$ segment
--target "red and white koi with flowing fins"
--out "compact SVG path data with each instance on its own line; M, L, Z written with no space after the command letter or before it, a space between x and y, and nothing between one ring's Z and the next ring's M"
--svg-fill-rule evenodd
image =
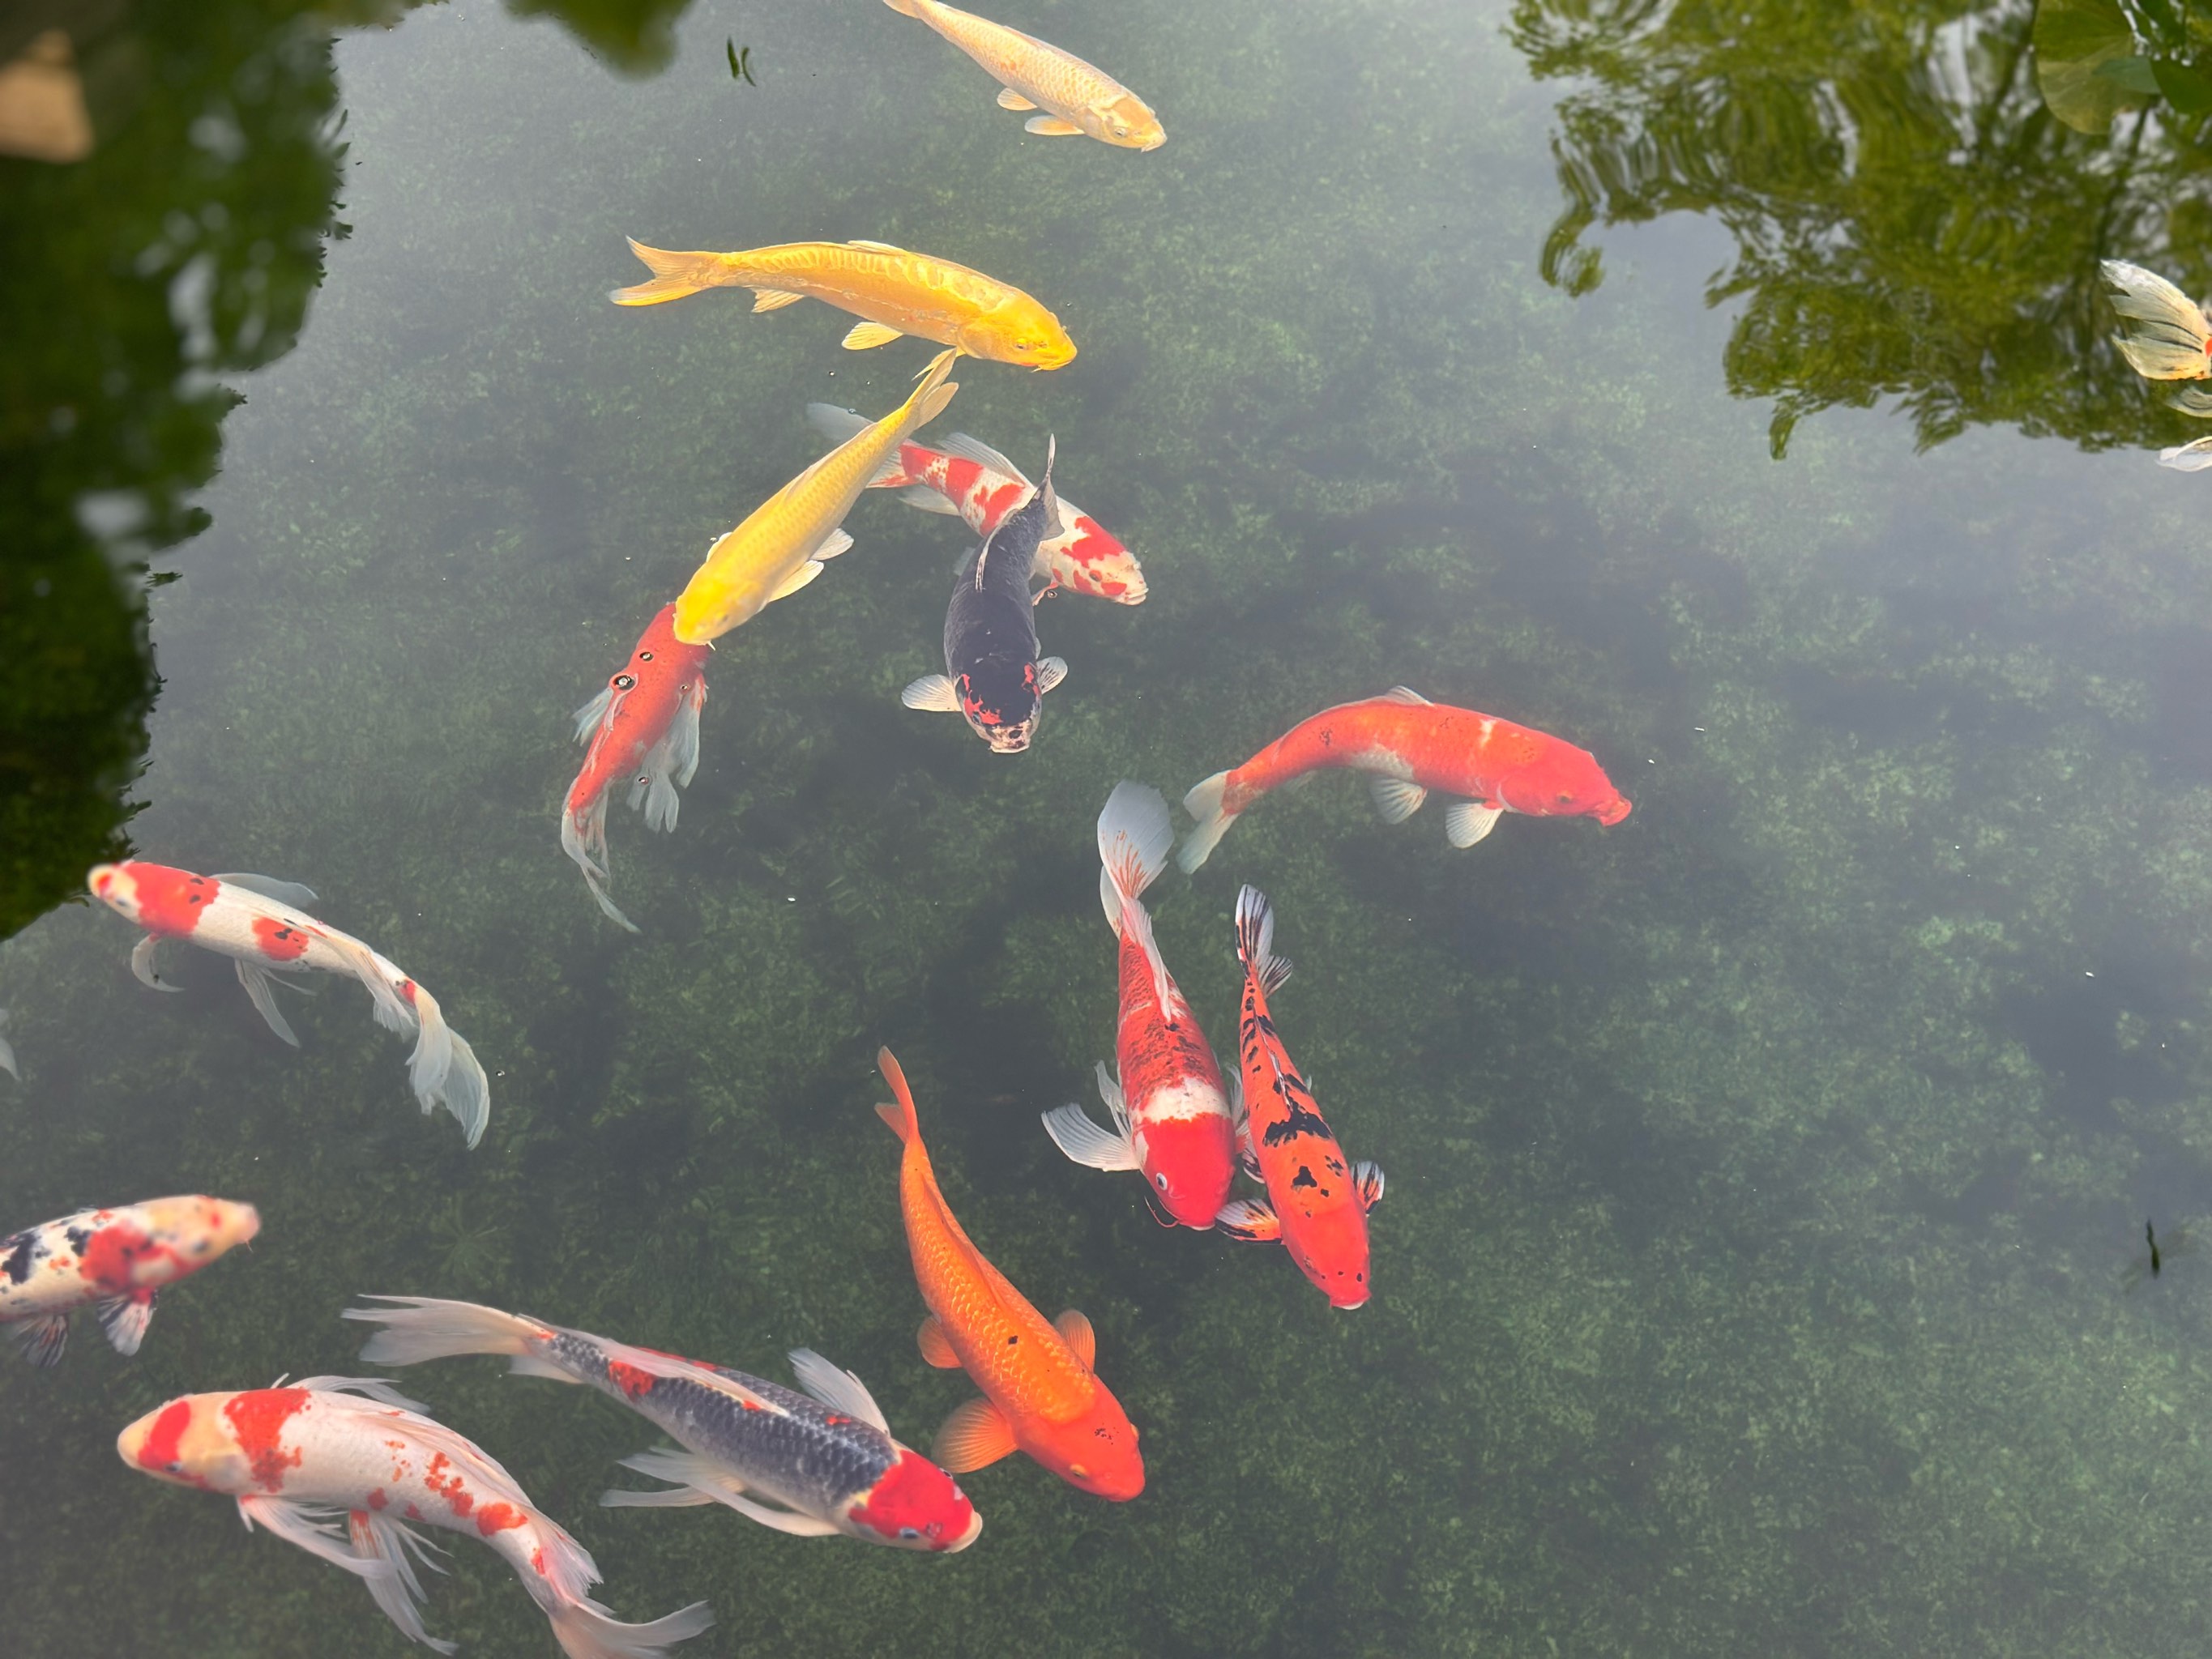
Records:
M937 449L909 439L899 447L896 465L875 479L870 487L897 489L899 500L921 511L961 518L977 536L988 539L1005 517L1028 499L1034 484L1009 458L966 434L955 433ZM1038 546L1031 574L1055 588L1130 605L1144 603L1149 589L1137 558L1121 541L1065 496L1059 496L1056 525ZM868 424L857 412L817 402L807 406L809 422L823 435L842 441Z
M447 1654L455 1644L428 1636L422 1618L422 1588L415 1569L434 1547L410 1522L478 1537L512 1568L571 1659L650 1659L712 1626L712 1613L702 1601L646 1625L623 1624L587 1593L601 1575L587 1550L533 1504L511 1474L472 1442L421 1413L424 1408L380 1380L317 1376L261 1390L191 1395L173 1400L125 1427L116 1445L125 1464L166 1482L233 1496L249 1529L258 1526L360 1578L379 1606L408 1638Z
M1121 944L1115 1076L1097 1066L1098 1086L1116 1127L1104 1131L1073 1103L1042 1115L1047 1132L1070 1158L1091 1168L1143 1170L1149 1197L1174 1224L1210 1229L1226 1199L1235 1164L1230 1109L1219 1067L1191 1008L1163 961L1140 896L1164 869L1175 838L1167 805L1157 790L1124 780L1114 789L1097 822L1101 903Z
M642 806L648 829L672 831L679 811L678 789L690 784L699 763L700 720L707 690L703 674L711 647L685 644L674 635L675 605L672 601L650 622L624 666L576 715L576 741L589 743L585 760L563 805L560 829L560 845L581 871L593 896L606 916L633 933L639 930L609 896L610 865L605 823L610 799L617 788L628 781L631 810Z
M1547 732L1474 710L1437 704L1401 685L1383 696L1328 708L1304 720L1241 765L1203 780L1187 793L1183 805L1195 823L1177 857L1187 873L1201 866L1235 818L1265 794L1327 768L1347 768L1366 773L1376 806L1386 823L1401 823L1419 808L1431 789L1459 797L1445 811L1446 838L1455 848L1469 848L1486 836L1506 811L1539 817L1589 816L1607 828L1626 817L1632 808L1589 752Z
M112 1347L126 1357L137 1353L150 1321L158 1291L210 1265L258 1233L260 1218L252 1204L188 1194L76 1213L0 1238L0 1329L13 1338L35 1365L50 1368L62 1358L72 1310L92 1306Z
M303 907L316 901L312 889L256 875L231 873L210 877L141 860L94 866L87 876L90 893L147 932L130 957L133 974L151 989L173 991L155 971L155 952L161 939L177 938L234 958L238 979L276 1036L296 1048L299 1041L275 1003L273 975L321 970L356 977L369 992L376 1019L385 1028L416 1037L410 1059L410 1085L426 1115L441 1104L462 1124L469 1147L478 1145L489 1117L489 1079L467 1042L445 1024L440 1005L428 991L362 941L316 919Z

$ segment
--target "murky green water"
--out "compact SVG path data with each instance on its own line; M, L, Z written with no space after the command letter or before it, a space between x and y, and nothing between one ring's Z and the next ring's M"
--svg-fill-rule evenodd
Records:
M2042 107L2022 5L1753 6L1037 1L994 13L1105 64L1160 109L1170 141L1152 155L1024 137L973 64L876 3L690 7L656 73L620 74L562 25L471 0L325 36L248 4L127 7L83 45L101 149L75 168L2 161L8 484L0 617L6 943L0 983L25 1081L0 1079L0 1231L97 1202L203 1190L257 1202L262 1240L167 1296L135 1361L82 1329L58 1370L0 1365L0 1624L8 1653L399 1654L406 1644L343 1575L117 1462L116 1429L173 1394L358 1368L337 1309L361 1291L460 1296L774 1375L799 1344L858 1370L912 1442L969 1390L923 1364L872 1051L900 1052L951 1200L982 1248L1046 1310L1082 1307L1148 1457L1142 1498L1110 1506L1017 1459L968 1478L987 1532L947 1560L780 1537L727 1512L603 1512L595 1495L653 1431L601 1399L454 1361L406 1381L589 1544L625 1617L710 1599L721 1624L686 1653L1181 1656L2196 1652L2211 1600L2212 1257L2181 1252L2129 1287L2147 1215L2168 1240L2212 1206L2212 615L2203 481L2159 470L2149 452L2191 437L2105 346L2100 254L2212 288L2203 164L2155 118L2081 136ZM1039 626L1071 667L1030 754L1009 761L896 693L932 670L959 526L872 495L823 580L721 642L700 768L672 836L615 814L616 893L644 935L605 923L555 842L569 721L707 544L818 452L805 403L891 408L925 350L845 354L821 306L755 317L729 294L629 313L602 296L641 275L622 236L683 248L861 236L926 250L1020 283L1059 312L1083 355L1052 375L963 363L954 426L1033 461L1056 434L1061 485L1143 556L1152 597L1136 609L1055 597ZM1256 809L1199 875L1155 890L1161 944L1218 1044L1232 1032L1236 886L1265 887L1298 971L1277 1013L1351 1152L1385 1166L1370 1307L1337 1315L1276 1254L1155 1226L1135 1186L1066 1163L1036 1124L1112 1051L1115 957L1096 904L1092 818L1118 777L1180 793L1316 708L1402 682L1587 745L1637 804L1619 829L1515 818L1459 854L1431 812L1389 829L1343 776ZM433 988L495 1074L483 1146L414 1111L401 1056L348 985L286 1006L305 1046L276 1043L217 958L175 949L168 999L132 981L128 925L61 894L124 844L165 863L283 876ZM486 1551L462 1545L428 1620L475 1656L550 1653L544 1622ZM144 597L159 692L131 779L145 676L108 556L177 575Z

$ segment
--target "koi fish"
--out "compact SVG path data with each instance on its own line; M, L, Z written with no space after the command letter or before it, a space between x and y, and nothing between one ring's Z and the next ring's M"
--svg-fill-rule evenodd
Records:
M1042 698L1066 676L1066 664L1058 657L1041 657L1029 579L1045 528L1059 520L1051 480L1054 447L1049 444L1043 482L1023 506L1009 513L959 569L946 617L942 640L947 673L923 677L904 687L901 700L908 708L961 713L995 753L1018 753L1028 748L1041 714Z
M622 781L629 780L631 810L643 804L648 829L673 830L679 810L678 788L690 784L699 763L700 715L707 691L703 672L710 647L684 644L674 635L675 605L664 606L641 636L626 665L575 716L577 742L589 742L586 758L564 803L560 828L560 846L580 869L593 896L607 916L632 933L640 931L614 903L605 888L611 874L605 823L611 795Z
M1101 903L1119 940L1120 991L1115 1076L1099 1063L1097 1081L1115 1128L1103 1130L1075 1103L1042 1114L1045 1128L1062 1152L1078 1164L1101 1170L1142 1170L1147 1181L1147 1199L1164 1207L1171 1224L1211 1229L1227 1199L1235 1163L1231 1114L1219 1067L1189 1005L1164 964L1139 896L1164 869L1174 838L1168 807L1158 791L1126 781L1115 787L1097 822Z
M924 512L960 517L978 537L988 538L1035 486L1006 457L964 433L945 437L941 451L909 441L898 448L898 467L874 479L870 488L898 488L901 501ZM1142 604L1148 592L1138 559L1121 543L1063 495L1060 496L1054 532L1040 543L1031 575L1047 580L1047 592L1057 587L1127 605ZM853 411L817 402L807 405L809 421L824 435L841 441L864 428L866 421Z
M1114 146L1150 152L1165 143L1165 133L1152 109L1128 88L1085 60L1017 30L932 0L885 0L893 9L919 20L974 59L1002 84L998 105L1011 111L1043 110L1024 124L1026 131L1039 136L1087 135Z
M986 1467L1018 1449L1080 1490L1121 1502L1138 1496L1145 1482L1137 1430L1095 1372L1095 1334L1083 1314L1069 1309L1051 1324L982 1256L946 1206L921 1138L913 1097L896 1060L886 1048L878 1053L878 1066L897 1099L876 1109L904 1144L899 1181L902 1212L919 1290L929 1311L916 1334L921 1356L933 1367L964 1370L983 1394L953 1410L939 1431L932 1453L937 1463L956 1474Z
M1547 733L1468 709L1436 704L1401 685L1382 696L1328 708L1299 724L1238 768L1214 775L1194 786L1184 798L1185 809L1196 823L1177 857L1186 872L1201 866L1235 818L1264 794L1322 768L1347 767L1367 773L1376 808L1386 823L1401 823L1419 808L1431 788L1462 797L1446 810L1446 837L1454 848L1470 848L1487 836L1505 811L1542 817L1589 816L1608 828L1628 816L1632 803L1614 787L1589 753Z
M921 376L915 392L898 410L854 434L787 483L744 521L714 542L675 604L673 637L686 645L704 645L748 621L767 605L799 591L819 575L823 563L854 544L841 524L865 488L895 459L899 447L914 431L939 414L960 388L947 378L959 351L941 352Z
M481 1538L514 1571L570 1659L648 1659L714 1624L703 1601L646 1625L623 1624L587 1593L601 1575L588 1551L532 1502L512 1475L472 1442L421 1413L426 1409L380 1380L318 1376L270 1389L181 1395L133 1422L117 1438L123 1462L160 1480L233 1497L249 1530L258 1526L360 1578L380 1608L409 1639L450 1654L455 1644L429 1637L421 1617L424 1593L415 1568L434 1547L409 1522Z
M370 1363L398 1366L459 1354L509 1355L511 1371L592 1387L634 1410L688 1449L681 1453L652 1449L623 1460L624 1466L676 1484L664 1490L606 1492L600 1501L610 1507L675 1507L720 1502L775 1530L799 1536L846 1535L875 1544L944 1553L964 1549L981 1530L981 1518L950 1475L891 1437L883 1413L860 1379L806 1349L789 1356L804 1393L728 1369L637 1347L465 1302L381 1296L368 1299L392 1306L345 1309L343 1317L381 1325L361 1354Z
M258 1234L260 1220L253 1205L202 1196L175 1196L112 1208L88 1209L0 1238L0 1322L32 1363L44 1369L59 1362L66 1345L70 1312L89 1304L115 1351L126 1357L136 1354L151 1319L158 1291L200 1270Z
M2212 374L2212 324L2201 307L2167 279L2125 261L2105 260L2100 265L2105 280L2121 291L2111 299L2115 311L2130 323L2114 341L2132 368L2143 378L2157 380L2203 380ZM2160 452L2159 463L2175 470L2192 472L2212 465L2212 439L2201 439ZM2191 386L2168 400L2172 407L2197 418L2212 417L2212 395Z
M361 940L316 920L303 907L317 898L306 886L246 873L207 877L143 860L94 866L87 878L91 894L148 932L131 954L131 970L143 984L161 992L179 990L159 979L155 966L155 948L163 938L178 938L234 958L237 975L254 1006L278 1037L296 1048L299 1041L275 1003L273 974L296 974L315 969L353 975L368 990L378 1024L416 1038L409 1060L410 1084L425 1115L441 1104L460 1122L471 1149L480 1142L489 1117L489 1079L468 1043L445 1024L439 1004L430 993Z
M1267 1197L1232 1200L1220 1211L1216 1224L1231 1237L1247 1242L1282 1242L1301 1272L1340 1310L1358 1309L1370 1297L1367 1213L1382 1196L1385 1178L1371 1162L1350 1166L1312 1095L1310 1082L1293 1066L1272 1022L1267 999L1289 977L1290 963L1272 955L1273 913L1265 896L1249 884L1241 890L1236 913L1237 950L1246 971L1240 1014L1241 1099L1246 1109L1242 1135L1248 1172L1265 1183Z
M630 249L653 271L653 280L609 294L615 304L634 307L665 303L710 288L744 287L755 291L754 312L773 311L810 296L861 318L841 342L849 350L869 349L909 334L952 348L970 356L1038 369L1055 369L1073 360L1078 349L1055 316L1029 294L966 267L873 241L796 243L732 252L664 251L629 240Z

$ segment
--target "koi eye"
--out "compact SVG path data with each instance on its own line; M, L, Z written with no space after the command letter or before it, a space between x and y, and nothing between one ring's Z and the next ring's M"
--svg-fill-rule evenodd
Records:
M1164 1173L1156 1173L1155 1179L1158 1187L1164 1192L1167 1191L1169 1185L1169 1181Z
M627 673L619 673L612 678L611 683L613 688L618 690L627 691L634 688L636 683L634 677Z
M1561 791L1556 798L1559 804L1567 804L1571 802L1573 798L1571 791Z
M898 1535L903 1540L910 1540L919 1539L921 1535L918 1529L910 1525L901 1527Z

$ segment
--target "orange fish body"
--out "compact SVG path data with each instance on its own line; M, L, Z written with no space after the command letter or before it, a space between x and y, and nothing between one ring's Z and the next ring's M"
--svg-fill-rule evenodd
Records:
M897 1100L877 1109L904 1143L900 1185L902 1211L919 1290L930 1312L919 1334L922 1357L935 1367L963 1369L984 1395L954 1410L940 1431L932 1456L953 1474L981 1468L1018 1449L1081 1490L1118 1501L1135 1498L1145 1484L1137 1432L1117 1401L1091 1369L1096 1345L1088 1321L1073 1310L1049 1323L972 1243L945 1201L919 1133L913 1098L896 1058L885 1048L878 1061Z
M1400 823L1417 811L1431 789L1460 798L1447 810L1446 835L1455 847L1467 848L1485 838L1504 811L1545 817L1588 816L1609 827L1627 817L1632 808L1589 753L1548 733L1472 710L1433 703L1400 686L1382 696L1329 708L1304 721L1240 766L1207 779L1190 790L1184 805L1197 823L1177 857L1186 872L1201 866L1235 817L1266 793L1322 768L1349 768L1368 773L1377 807L1387 822Z
M1248 885L1241 891L1237 910L1238 951L1246 970L1240 1015L1240 1073L1246 1109L1248 1168L1255 1168L1267 1189L1268 1199L1233 1200L1221 1211L1216 1224L1233 1237L1250 1242L1280 1241L1301 1271L1341 1310L1362 1307L1371 1295L1367 1212L1382 1196L1383 1176L1373 1164L1351 1164L1274 1030L1267 997L1289 976L1289 963L1272 955L1273 913L1264 896Z

